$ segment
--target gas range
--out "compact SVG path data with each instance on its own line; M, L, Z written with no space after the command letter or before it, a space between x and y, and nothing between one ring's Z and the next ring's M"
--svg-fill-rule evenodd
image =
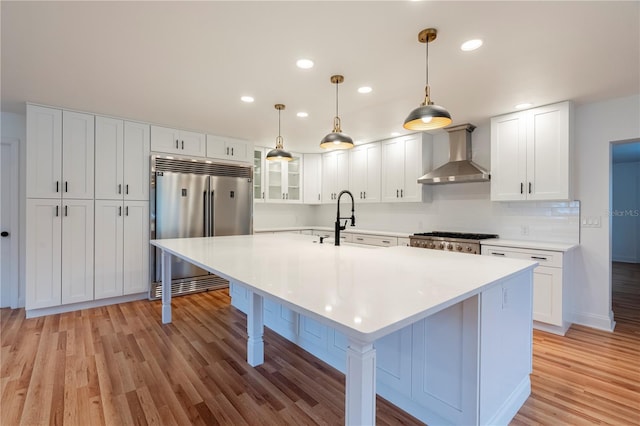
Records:
M417 233L410 237L410 246L415 247L450 251L473 254L482 254L480 249L481 241L487 239L498 238L498 234L457 233L459 232L437 232Z

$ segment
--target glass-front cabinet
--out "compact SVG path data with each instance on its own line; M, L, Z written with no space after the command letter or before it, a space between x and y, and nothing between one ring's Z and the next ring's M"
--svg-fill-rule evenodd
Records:
M267 187L266 189L267 202L301 202L302 198L302 155L297 153L292 153L293 160L288 162L284 161L264 161L265 173Z
M265 192L264 181L265 181L264 166L265 148L255 148L253 160L254 164L254 176L253 193L254 201L265 202Z

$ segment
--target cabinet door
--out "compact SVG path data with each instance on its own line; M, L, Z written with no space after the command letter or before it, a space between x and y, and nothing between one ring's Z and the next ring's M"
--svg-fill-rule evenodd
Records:
M396 202L400 200L400 190L404 185L404 143L400 137L382 142L382 159L381 182L381 202Z
M254 151L254 197L254 201L265 201L265 167L264 150L261 148L256 148Z
M154 151L179 154L182 153L180 141L179 131L175 129L158 126L151 126L150 130L151 134L151 150Z
M349 181L349 155L348 151L340 150L335 153L336 157L336 182L334 191L337 196L342 190L346 190L350 188Z
M291 153L293 158L293 160L286 163L286 183L283 183L286 189L285 200L291 202L302 202L302 171L303 167L302 160L302 155L300 154Z
M124 122L124 139L123 168L124 177L123 179L124 187L123 191L125 200L149 200L149 195L150 131L150 126L146 124L131 122Z
M95 198L100 199L121 200L123 195L123 162L124 122L121 120L97 116L95 124L95 138L96 142L95 151L96 156L95 167Z
M531 200L566 200L570 198L569 189L570 176L569 163L570 138L569 129L569 103L562 103L538 108L528 111L527 122L527 198Z
M243 162L251 162L251 153L253 152L253 148L252 144L245 141L233 139L226 139L226 145L225 152L228 152L229 159L236 161Z
M304 158L303 194L304 204L319 204L321 201L321 184L322 180L321 167L321 154L304 154L303 160Z
M380 202L381 184L381 145L377 143L366 145L366 187L364 193L364 202Z
M124 210L124 258L123 281L123 295L131 294L149 291L149 209L147 201L130 201L125 203Z
M267 188L267 200L273 202L281 202L285 200L286 192L283 182L285 181L287 167L285 162L276 160L277 161L265 160L265 172Z
M417 183L417 179L426 172L422 169L422 140L420 135L415 135L404 139L403 161L404 165L404 170L400 201L411 202L422 201L422 184Z
M93 199L94 195L94 151L95 147L94 140L95 131L94 126L94 116L75 112L63 111L63 134L62 155L63 197L71 199Z
M62 304L82 302L90 300L94 298L94 215L94 200L64 200L62 207Z
M534 270L533 289L533 318L534 320L559 326L563 326L562 303L562 268L539 266Z
M180 131L179 135L180 137L180 154L199 156L206 157L206 142L205 135L201 133L192 132L186 131Z
M491 119L491 201L526 200L527 182L526 122L523 113L514 113Z
M95 207L95 300L119 296L123 294L123 210L123 202L118 200L96 200Z
M62 111L60 110L31 105L27 105L27 124L26 128L27 136L26 159L27 169L27 198L61 198L62 168Z
M337 185L337 161L336 152L322 154L322 203L333 203Z
M404 395L409 397L411 394L411 384L412 334L412 327L408 326L376 341L375 344L377 361L377 381Z
M206 135L206 155L208 158L229 159L229 150L224 138L212 135Z
M363 202L365 198L365 194L367 187L367 151L365 145L353 148L349 153L350 179L349 177L350 189L354 196L355 202Z
M61 285L62 281L61 270L61 208L60 200L42 199L27 199L26 250L26 306L27 310L61 305Z

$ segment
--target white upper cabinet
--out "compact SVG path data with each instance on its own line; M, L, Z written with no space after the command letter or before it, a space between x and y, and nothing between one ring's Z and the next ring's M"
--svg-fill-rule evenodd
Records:
M92 199L94 191L94 115L85 114L31 105L27 105L27 198L51 198Z
M153 151L193 156L197 156L206 157L206 134L157 126L151 126L151 150Z
M27 198L52 198L57 199L61 197L60 186L62 179L62 110L31 105L27 105L27 145L26 149L27 159Z
M64 198L79 199L93 199L94 193L94 115L63 111L62 164L62 185Z
M221 137L207 134L206 137L206 156L209 158L213 158L248 163L252 161L253 145L246 141L225 137Z
M417 179L431 168L430 160L430 145L426 147L428 135L419 133L387 140L381 142L382 151L381 184L381 202L416 202L423 201L423 185L417 183Z
M96 142L96 180L95 199L133 200L148 200L149 176L150 125L97 116L95 134Z
M303 199L305 204L321 204L322 171L321 164L322 161L321 154L304 154L304 174Z
M492 118L491 123L491 161L492 167L491 190L491 199L495 201L534 200L571 200L571 178L570 159L572 144L572 106L570 102L555 104Z
M380 202L381 174L381 147L380 143L370 143L372 144L361 145L356 147L349 152L350 174L349 181L351 190L356 202Z
M253 197L254 201L258 201L265 202L265 149L263 148L257 147L253 150L254 154L253 160L254 168Z
M322 203L333 203L338 197L338 195L341 191L349 188L349 155L348 151L342 150L338 150L322 154Z
M271 202L295 202L300 203L302 200L302 154L292 153L293 161L265 161L266 191L266 201Z

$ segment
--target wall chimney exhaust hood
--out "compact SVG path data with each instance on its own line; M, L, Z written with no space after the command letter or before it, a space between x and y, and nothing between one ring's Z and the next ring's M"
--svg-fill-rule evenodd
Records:
M425 184L440 184L455 183L478 182L485 182L490 180L490 172L472 162L471 135L476 126L470 124L463 124L445 128L449 133L449 141L450 151L449 162L426 174L418 179L418 183Z

